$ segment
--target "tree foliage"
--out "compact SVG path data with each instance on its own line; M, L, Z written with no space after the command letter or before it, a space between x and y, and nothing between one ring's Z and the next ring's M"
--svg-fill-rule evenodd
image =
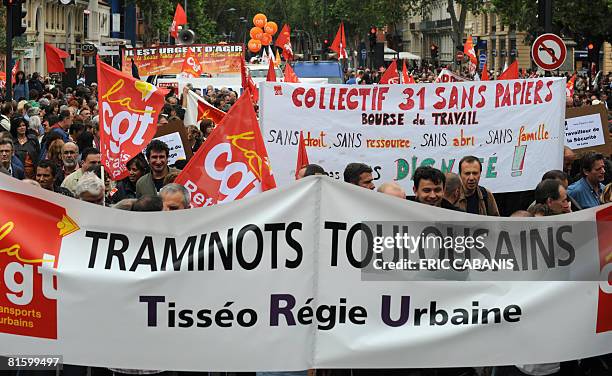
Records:
M560 34L564 37L570 37L580 44L587 42L593 42L600 45L604 41L612 41L612 0L568 1L553 1L553 31ZM526 31L533 37L544 32L543 28L539 26L537 17L538 11L536 2L529 0L492 0L495 10L505 23L516 23L518 28Z
M451 34L454 46L463 45L465 29L465 24L468 12L476 15L486 10L487 2L484 0L444 0L446 8L451 20L451 26L453 30ZM408 8L411 13L415 14L428 15L433 7L440 3L441 0L419 0L417 1L409 2ZM456 5L459 5L459 12L456 11Z

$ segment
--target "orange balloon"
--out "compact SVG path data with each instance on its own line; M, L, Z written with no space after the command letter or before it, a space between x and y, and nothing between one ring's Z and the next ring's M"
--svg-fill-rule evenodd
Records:
M270 34L266 33L264 33L261 38L260 40L262 45L267 46L272 42L272 37Z
M253 19L253 23L255 26L263 29L267 21L267 17L263 14L261 13L259 13L255 15Z
M260 41L255 39L251 39L248 43L248 48L250 52L256 53L260 51L262 46L262 42Z
M278 31L278 26L275 22L271 21L270 21L266 23L264 27L264 31L268 34L273 35Z
M261 35L262 33L263 35L263 31L261 28L257 27L253 27L250 31L250 37L253 39L260 39Z

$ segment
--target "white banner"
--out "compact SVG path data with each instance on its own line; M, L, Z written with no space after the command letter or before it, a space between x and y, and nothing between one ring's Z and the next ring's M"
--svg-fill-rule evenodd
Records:
M260 118L265 142L278 185L284 186L294 179L299 132L303 130L310 163L320 164L331 176L341 180L345 166L352 162L362 162L372 166L377 184L387 181L396 181L412 192L412 175L418 166L431 165L445 172L459 172L459 161L463 156L474 155L481 159L483 168L480 183L494 192L508 192L534 189L544 173L552 169L561 169L564 139L565 103L564 80L545 78L527 80L461 82L441 84L386 85L367 86L345 85L317 85L277 83L262 83L260 87Z
M550 217L519 222L514 218L479 217L418 204L335 181L326 177L309 177L296 184L224 205L173 212L121 212L68 198L0 175L0 250L0 269L3 275L0 296L0 354L62 354L66 363L137 369L241 371L264 370L300 370L310 368L407 368L541 363L588 357L608 353L612 347L612 286L608 280L612 262L604 262L611 249L610 234L611 206L597 212L591 209L558 217L562 222L552 223ZM408 221L418 234L421 224L443 227L451 222L488 231L486 242L492 261L514 260L510 280L499 281L495 271L442 272L435 280L418 277L407 281L385 271L360 269L374 258L380 233L361 221ZM584 273L606 277L573 281L568 277ZM508 232L513 225L519 225L524 231Z

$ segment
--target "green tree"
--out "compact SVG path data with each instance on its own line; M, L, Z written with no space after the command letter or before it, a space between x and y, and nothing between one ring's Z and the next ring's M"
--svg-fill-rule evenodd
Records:
M486 0L446 0L446 8L450 16L452 29L453 30L451 34L454 46L463 45L465 29L465 24L468 12L476 15L486 10ZM422 15L429 14L433 6L440 2L437 0L418 0L420 1L409 2L407 6L409 10L412 14L420 14ZM459 12L456 11L455 6L459 4Z
M612 41L612 0L575 1L553 1L553 10L552 15L553 31L564 37L571 38L582 47L589 43L593 44L595 56L599 56L599 51L604 41ZM545 31L538 23L537 17L538 11L536 3L530 0L492 0L495 12L501 17L505 24L516 23L518 28L527 31L532 39Z

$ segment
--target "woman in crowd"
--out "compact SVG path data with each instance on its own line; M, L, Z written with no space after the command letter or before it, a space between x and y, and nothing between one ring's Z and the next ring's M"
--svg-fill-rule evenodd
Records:
M40 144L35 134L28 129L28 122L22 117L16 117L11 120L11 125L10 132L12 136L15 148L15 155L20 159L24 166L25 177L29 179L35 179L36 171L36 167L40 154Z
M195 153L203 143L203 139L202 134L196 126L192 125L187 127L188 135L188 141L190 145L192 152Z
M136 183L140 177L147 173L149 169L148 164L142 154L139 154L127 163L127 168L129 172L129 176L118 182L114 193L112 194L111 199L112 203L117 203L122 200L128 198L136 198Z
M200 123L200 130L202 133L204 141L205 140L209 137L210 133L214 130L215 126L211 119L203 119Z
M29 100L29 91L28 84L26 80L25 73L22 71L18 71L15 77L15 81L13 89L13 98L19 101L24 100Z
M47 150L47 154L46 159L55 163L59 170L63 166L62 157L62 149L64 145L64 141L61 139L56 139L51 141Z

